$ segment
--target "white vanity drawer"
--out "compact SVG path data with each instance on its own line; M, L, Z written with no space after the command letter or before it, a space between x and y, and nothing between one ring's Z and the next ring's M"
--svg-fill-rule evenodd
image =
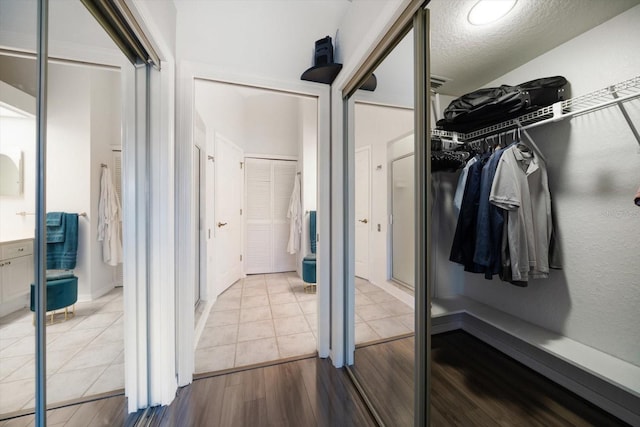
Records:
M30 238L29 240L25 240L7 243L2 243L0 247L0 259L5 260L22 256L29 255L33 254L33 242Z

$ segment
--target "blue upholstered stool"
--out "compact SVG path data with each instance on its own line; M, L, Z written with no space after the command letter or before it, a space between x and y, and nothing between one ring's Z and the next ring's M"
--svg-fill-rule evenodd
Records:
M64 308L65 320L69 319L69 307L74 306L77 301L78 291L78 278L72 275L67 277L57 277L51 279L47 278L47 298L46 311L51 312L51 323L53 323L55 311ZM35 285L31 283L30 309L35 313ZM72 317L75 313L74 307L71 312Z
M316 239L316 211L310 211L309 226L310 247L311 253L304 257L302 264L302 277L305 284L305 292L308 289L315 293L316 283L316 248L317 244Z

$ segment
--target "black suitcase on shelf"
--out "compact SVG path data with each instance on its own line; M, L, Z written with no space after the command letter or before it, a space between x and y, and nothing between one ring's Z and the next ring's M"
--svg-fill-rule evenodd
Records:
M565 78L560 76L556 76L532 80L516 86L503 85L498 87L480 89L462 96L452 101L444 112L444 118L436 122L439 128L450 131L467 132L507 120L548 105L558 101L564 99L564 87L567 82Z

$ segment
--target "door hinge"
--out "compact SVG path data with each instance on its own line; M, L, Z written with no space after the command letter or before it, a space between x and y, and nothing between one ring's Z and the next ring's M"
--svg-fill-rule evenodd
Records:
M244 162L240 162L240 169L243 169Z
M211 236L211 229L208 229L208 237L210 240Z
M244 260L243 259L242 253L240 256L240 261Z
M215 162L215 160L214 156L208 155L207 158L213 162Z
M240 215L243 215L243 210L241 207L240 211Z

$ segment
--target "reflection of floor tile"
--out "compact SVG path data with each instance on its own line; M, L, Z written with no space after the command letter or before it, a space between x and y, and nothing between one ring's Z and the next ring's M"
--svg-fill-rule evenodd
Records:
M397 300L394 296L386 292L381 290L382 291L371 292L365 295L367 296L367 297L373 301L373 302L378 303Z
M195 372L209 372L226 369L233 368L235 359L236 348L236 344L230 344L215 347L211 347L203 349L197 352L195 360Z
M375 304L371 305L356 307L356 312L363 320L367 322L369 321L391 316L391 313L390 313L379 305Z
M236 356L236 366L246 366L252 364L275 360L279 359L279 354L275 337L237 343Z
M0 358L0 380L6 381L10 381L9 377L13 375L17 371L21 372L30 370L29 368L34 366L34 356L27 357L23 356L14 356L16 357ZM34 377L33 370L31 371L31 377ZM17 379L25 379L24 378L14 378Z
M47 402L50 403L65 401L83 396L89 388L103 373L108 366L101 366L96 366L65 372L58 372L47 379Z
M77 352L74 357L61 367L58 371L59 373L98 366L109 365L117 358L122 350L120 347L112 345L103 345L101 346L88 346Z
M35 381L32 379L9 382L4 382L0 383L0 414L16 411L32 400L35 394Z
M94 328L105 327L109 326L114 323L117 319L123 315L122 312L115 313L112 312L108 313L99 313L88 317L83 321L74 327L74 330L83 329L89 329Z
M0 336L5 339L12 338L16 338L20 339L28 335L34 336L34 327L31 323L25 322L19 322L17 323L5 324L0 326Z
M117 288L94 301L77 303L75 316L66 321L62 320L64 315L56 314L56 323L46 325L47 349L48 402L80 398L105 368L113 362L123 365L124 361L123 353L124 341L123 336L124 320L122 314L123 303L122 288ZM18 386L22 384L28 384L28 401L22 403L19 392L14 400L12 408L1 407L0 413L14 411L33 407L35 364L33 355L35 339L30 309L23 309L0 319L0 353L6 348L1 345L6 344L9 352L22 352L21 345L29 347L29 354L20 356L21 360L10 358L0 358L0 394L6 385ZM124 374L113 370L107 375L112 384L119 384L112 389L124 388ZM55 380L64 390L61 394L55 391ZM52 395L51 382L52 378L54 387ZM80 381L81 385L71 384Z
M34 354L35 342L34 337L26 336L16 342L12 345L0 351L0 358L4 358L8 357L17 356L32 355Z
M247 341L265 338L270 337L274 337L275 333L272 320L268 320L266 321L252 322L240 324L239 328L238 337L238 341Z
M273 319L276 333L277 337L278 336L294 334L305 332L310 332L310 329L303 314L298 316Z
M403 334L409 333L412 331L401 323L398 319L394 318L383 318L385 319L372 320L368 322L369 326L382 338L387 338Z
M360 294L355 296L355 306L357 307L374 304L375 302L371 299L365 294Z
M372 328L366 323L359 323L355 325L355 343L358 344L376 340L381 339Z
M413 308L402 302L397 300L391 301L380 303L380 306L389 312L394 315L399 315L412 313L414 312Z
M47 350L52 351L57 351L66 349L70 347L75 347L88 344L101 334L106 329L102 328L90 328L88 329L74 329L60 335L54 342L47 347Z
M98 394L123 388L124 386L124 364L115 364L109 366L98 378L85 393L86 396Z
M284 336L277 336L277 342L280 354L280 357L284 358L312 353L316 351L316 340L314 336L310 331L302 333Z
M414 313L410 313L410 314L401 315L396 317L401 323L412 331L414 331L415 327L415 317Z

